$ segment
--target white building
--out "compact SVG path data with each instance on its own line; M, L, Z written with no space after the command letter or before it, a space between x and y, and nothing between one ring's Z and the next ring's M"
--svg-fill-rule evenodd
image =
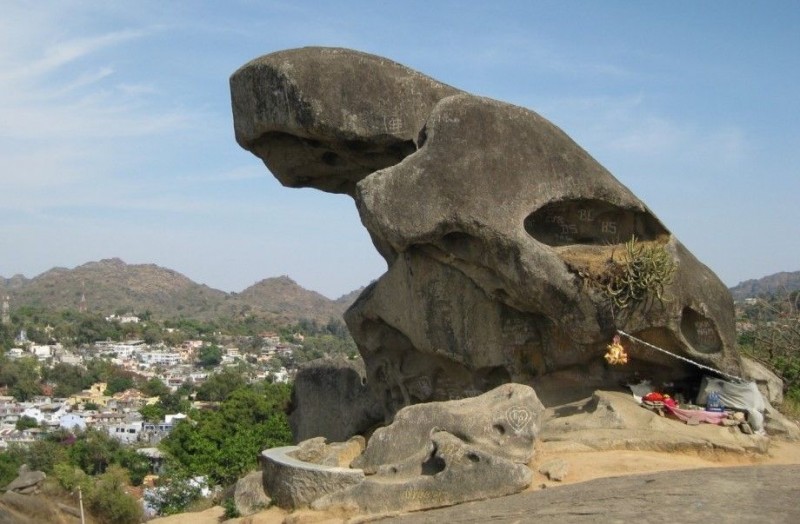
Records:
M132 340L130 341L122 342L104 341L96 342L95 346L102 354L115 354L119 359L124 360L130 359L134 355L139 353L147 349L147 345L142 340Z
M85 430L87 426L85 421L83 417L76 413L68 413L61 416L59 422L59 426L64 429L69 430Z
M140 420L139 422L123 423L115 424L107 426L107 430L110 436L126 444L131 444L137 442L139 439L139 435L143 428L143 424Z
M171 367L181 363L181 354L170 352L150 351L152 352L144 352L140 354L140 361L147 367L159 365L167 367Z
M104 318L109 322L115 321L121 324L132 323L139 323L140 321L139 317L132 315L123 315L119 316L115 314Z
M21 348L16 347L8 350L6 353L7 358L12 359L17 359L22 357L25 355L25 351Z
M53 347L49 345L32 345L28 351L40 361L44 361L49 358L53 357Z

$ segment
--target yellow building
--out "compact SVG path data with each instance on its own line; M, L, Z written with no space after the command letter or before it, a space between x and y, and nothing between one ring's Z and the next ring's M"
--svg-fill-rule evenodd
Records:
M67 399L67 403L71 406L74 407L88 403L92 403L102 407L105 407L112 398L104 395L107 385L108 384L100 382L92 385L88 390L84 390L71 396Z

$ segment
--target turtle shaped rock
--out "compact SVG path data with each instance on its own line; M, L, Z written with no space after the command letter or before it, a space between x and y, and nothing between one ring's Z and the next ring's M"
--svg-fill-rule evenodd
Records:
M526 383L538 389L602 388L641 376L671 381L695 378L699 371L682 360L628 341L630 358L627 366L611 367L601 357L618 329L679 356L739 376L742 362L735 348L734 304L726 287L709 268L696 259L642 201L554 124L529 109L465 93L384 58L344 49L306 48L268 54L245 65L231 76L234 123L238 144L260 157L282 184L347 194L354 198L361 220L388 266L388 272L365 290L346 314L346 321L366 365L367 384L389 420L403 405L475 396L506 382Z

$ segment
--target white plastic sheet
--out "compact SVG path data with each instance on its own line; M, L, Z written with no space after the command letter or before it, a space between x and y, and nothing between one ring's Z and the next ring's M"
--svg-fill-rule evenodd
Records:
M755 382L747 382L737 383L723 380L715 377L705 376L701 382L696 404L701 405L706 405L708 394L712 392L717 392L725 408L735 409L746 411L748 415L748 422L753 429L759 432L763 430L763 413L766 408L766 404Z

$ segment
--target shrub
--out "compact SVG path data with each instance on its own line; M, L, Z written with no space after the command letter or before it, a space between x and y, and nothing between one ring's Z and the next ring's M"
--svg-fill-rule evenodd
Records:
M796 414L800 414L800 307L800 293L795 292L790 294L780 294L772 297L761 299L752 307L746 308L744 316L750 328L739 335L739 345L747 355L765 365L777 374L784 382L784 407Z
M170 515L183 512L192 503L202 497L202 484L188 477L182 470L173 468L159 478L157 487L146 491L144 496L146 504L159 515Z
M128 475L126 470L113 464L103 474L98 477L86 496L87 508L100 522L111 524L138 524L143 519L143 512L142 508L136 499L124 490L128 483Z
M226 498L223 502L223 507L225 511L223 516L228 519L236 518L241 516L237 508L236 509L236 504L234 498Z

